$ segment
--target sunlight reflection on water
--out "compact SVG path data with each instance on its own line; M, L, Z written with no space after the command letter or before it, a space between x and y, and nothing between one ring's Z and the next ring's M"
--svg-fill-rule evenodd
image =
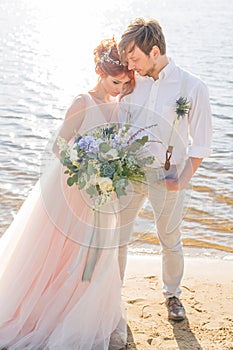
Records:
M134 0L113 2L101 0L97 2L85 1L80 9L78 1L32 0L2 0L0 6L0 53L1 57L0 74L1 113L0 118L1 127L0 134L1 179L0 198L1 217L0 224L2 233L12 220L19 207L38 178L40 170L40 157L50 138L60 125L66 109L76 94L85 91L94 84L96 77L94 73L93 49L102 38L114 36L118 39L122 31L131 19L138 16L150 16L158 18L163 27L167 40L168 52L178 64L198 75L206 82L209 88L213 115L214 138L212 155L202 165L192 182L190 209L187 211L183 226L184 239L194 239L204 246L211 243L226 247L232 247L232 205L233 195L231 183L232 175L232 133L229 127L232 123L232 98L231 94L233 81L231 70L233 59L230 34L233 28L231 16L233 4L226 0L213 2L209 0L205 2L198 0L194 3L181 0L169 1L161 0L142 3ZM154 232L153 219L147 217L151 214L151 206L147 203L136 224L136 230ZM219 52L218 47L224 47L223 52ZM224 58L224 65L218 66Z

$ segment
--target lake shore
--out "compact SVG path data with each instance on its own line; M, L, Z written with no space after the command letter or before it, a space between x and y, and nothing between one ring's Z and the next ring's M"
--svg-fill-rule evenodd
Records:
M186 310L187 317L184 321L178 322L169 321L162 293L161 268L161 256L155 255L137 255L129 254L127 263L125 280L122 291L122 295L126 310L128 329L128 340L127 349L134 350L145 350L149 349L162 350L213 350L228 350L233 349L233 258L232 254L221 257L185 255L185 267L184 276L181 284L182 288L181 300Z

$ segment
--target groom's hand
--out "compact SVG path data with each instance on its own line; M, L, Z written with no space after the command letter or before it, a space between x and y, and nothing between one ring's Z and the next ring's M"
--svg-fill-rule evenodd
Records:
M179 180L180 179L166 179L164 180L167 190L170 191L178 191L183 189L187 187L183 185Z
M185 166L183 170L178 179L170 179L168 178L164 180L166 186L169 191L177 191L185 189L188 185L190 180L202 162L203 158L198 158L190 157L186 162Z

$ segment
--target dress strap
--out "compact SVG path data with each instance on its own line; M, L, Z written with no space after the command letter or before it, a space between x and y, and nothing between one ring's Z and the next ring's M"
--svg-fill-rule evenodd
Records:
M83 95L83 96L87 105L87 106L91 106L95 105L93 106L98 106L98 105L92 97L90 93L88 92L84 94Z

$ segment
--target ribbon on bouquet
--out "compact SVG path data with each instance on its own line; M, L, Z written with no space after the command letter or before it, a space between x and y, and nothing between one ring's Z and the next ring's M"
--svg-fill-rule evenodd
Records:
M101 241L103 241L103 235L99 232L98 231L100 223L101 225L100 215L99 211L98 211L94 213L95 217L93 230L92 235L88 249L88 251L85 265L84 270L82 276L82 281L90 281L94 271L94 269L103 249L101 246Z
M112 210L109 212L105 212L106 206L100 210L96 210L94 213L94 225L88 249L85 265L82 276L82 281L90 281L96 266L102 254L104 249L111 249L110 253L114 253L113 247L118 246L119 242L118 232L117 227L117 220L118 216L114 207L114 203L112 201L112 205L107 204L108 208Z

